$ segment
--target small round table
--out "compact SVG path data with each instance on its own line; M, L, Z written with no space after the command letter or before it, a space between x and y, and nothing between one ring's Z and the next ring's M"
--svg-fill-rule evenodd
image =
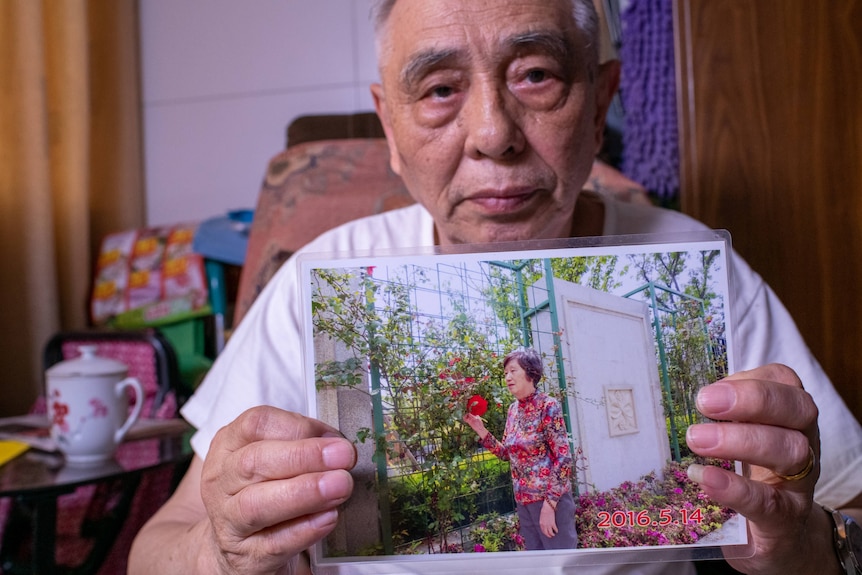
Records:
M193 453L187 442L192 430L185 422L178 421L154 429L143 438L130 439L121 444L113 460L93 466L66 466L61 454L31 450L0 466L0 497L10 497L12 501L0 547L0 570L9 575L20 573L95 573L111 549L127 516L142 476L149 471L167 467L174 468L174 485L191 460ZM57 536L58 498L86 485L97 485L109 490L116 503L94 526L92 532L94 543L87 557L76 568L68 569L55 564L55 544ZM28 534L31 539L29 560L22 550Z

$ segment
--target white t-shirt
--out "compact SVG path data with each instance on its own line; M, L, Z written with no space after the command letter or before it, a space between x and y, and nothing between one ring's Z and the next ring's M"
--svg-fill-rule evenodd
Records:
M284 264L267 285L234 333L200 387L182 409L182 415L198 430L191 440L195 452L203 459L216 432L247 409L259 405L270 405L301 413L306 411L305 385L302 379L301 299L297 279L296 256ZM775 362L786 364L795 370L818 405L822 448L821 476L814 494L818 502L834 506L844 504L862 491L862 430L804 343L787 311L769 287L742 259L734 254L730 262L731 302L736 325L737 363L740 370ZM407 248L433 245L434 229L431 215L417 204L409 207L354 221L323 234L297 253L347 253L353 250ZM604 235L637 234L705 230L704 225L678 212L605 199ZM629 573L691 573L685 564L657 565L627 566ZM580 567L577 573L600 573L606 570Z

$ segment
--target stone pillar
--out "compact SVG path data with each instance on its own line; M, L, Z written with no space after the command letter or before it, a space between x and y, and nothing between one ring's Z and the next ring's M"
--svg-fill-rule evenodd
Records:
M373 429L372 408L367 374L362 379L361 388L330 388L317 391L316 398L318 418L338 429L355 444L358 456L356 465L351 473L354 479L354 489L352 497L341 507L338 525L325 541L326 549L339 554L355 555L363 549L380 542L380 530L379 503L376 488L376 467L372 459L374 452L374 440L370 434L363 444L357 441L357 435L361 429ZM316 335L314 339L315 364L327 361L342 361L351 358L353 353L342 344L325 336Z

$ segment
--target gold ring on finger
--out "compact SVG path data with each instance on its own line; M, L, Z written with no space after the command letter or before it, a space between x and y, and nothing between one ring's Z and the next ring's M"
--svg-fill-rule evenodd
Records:
M804 469L797 473L792 475L783 475L779 473L776 473L777 476L786 481L797 481L803 479L808 476L815 466L816 458L813 448L809 444L809 456L808 461Z

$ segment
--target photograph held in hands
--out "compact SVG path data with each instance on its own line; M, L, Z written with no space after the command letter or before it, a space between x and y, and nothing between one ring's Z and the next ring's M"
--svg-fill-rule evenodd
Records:
M742 474L740 462L709 460L691 454L684 441L687 426L705 421L694 405L698 390L733 371L732 317L728 308L729 237L724 231L693 234L526 242L508 245L459 247L457 253L346 254L342 257L308 255L299 262L303 280L309 413L341 430L356 446L355 489L334 532L312 551L316 573L432 573L456 568L466 572L523 571L540 553L545 566L706 559L750 555L745 518L711 501L685 474L689 463L719 465Z

